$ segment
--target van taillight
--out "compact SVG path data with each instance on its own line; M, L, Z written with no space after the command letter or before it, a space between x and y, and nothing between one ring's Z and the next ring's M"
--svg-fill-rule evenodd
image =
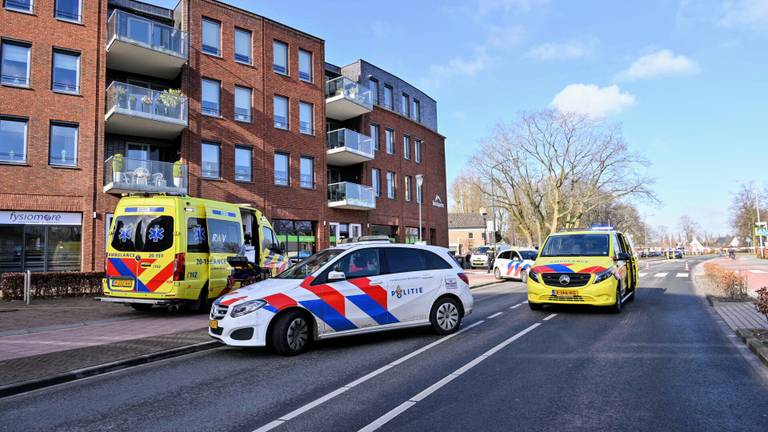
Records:
M176 253L174 260L174 264L173 281L180 281L184 280L185 276L185 253Z

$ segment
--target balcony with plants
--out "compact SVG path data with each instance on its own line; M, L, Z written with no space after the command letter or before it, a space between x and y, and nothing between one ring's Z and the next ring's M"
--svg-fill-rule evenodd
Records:
M110 133L166 139L176 138L188 126L188 99L178 89L171 89L160 91L134 85L113 81L106 90L106 113L105 117L106 131Z

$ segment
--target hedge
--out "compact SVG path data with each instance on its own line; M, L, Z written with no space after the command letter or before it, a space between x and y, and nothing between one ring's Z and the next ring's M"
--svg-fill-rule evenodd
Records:
M33 298L64 297L71 297L102 294L102 280L105 276L103 272L48 272L46 273L31 273L31 294ZM9 273L0 275L0 298L6 300L23 299L24 283L24 273Z

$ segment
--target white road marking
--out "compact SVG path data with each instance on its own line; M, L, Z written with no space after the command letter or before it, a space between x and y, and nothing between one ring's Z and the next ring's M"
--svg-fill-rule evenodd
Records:
M558 315L555 313L548 315L547 317L543 318L543 321L547 321L553 318Z
M492 319L499 316L503 314L503 312L499 312L495 313L487 317L487 319Z
M277 419L258 428L253 432L264 432L269 431L298 416L332 399L356 386L373 378L378 375L440 344L487 321L485 320L480 320L454 333L443 337L387 364L335 390L284 415Z
M527 300L522 302L523 304L527 304L529 302Z
M647 272L641 272L637 275L640 277L645 277L647 274Z
M753 270L749 270L750 273L761 274L763 274L768 273L768 272L767 272L763 270L759 270L755 269Z
M667 272L663 272L661 273L657 273L653 276L656 278L662 278L667 276L668 274Z
M689 273L685 272L680 272L682 273L677 273L676 276L678 278L685 278L689 277Z
M472 368L481 362L542 324L540 323L535 323L500 343L447 376L415 395L411 398L359 430L359 432L369 432L377 430L396 417L414 405Z
M521 306L524 303L520 303L515 305L514 305L509 308L510 309L514 309Z

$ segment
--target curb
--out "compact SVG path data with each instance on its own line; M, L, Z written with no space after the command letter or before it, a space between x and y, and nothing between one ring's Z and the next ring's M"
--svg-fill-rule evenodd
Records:
M486 282L479 284L470 286L470 290L471 290L487 286L507 282L503 280L500 281L496 280L498 281Z
M744 329L739 329L735 332L747 346L760 360L764 365L768 366L768 347L762 343L757 338L753 337L752 330Z
M217 341L209 341L191 345L183 346L122 360L75 370L49 377L2 386L0 386L0 399L19 394L81 379L161 360L185 355L211 349L221 346L223 345Z

